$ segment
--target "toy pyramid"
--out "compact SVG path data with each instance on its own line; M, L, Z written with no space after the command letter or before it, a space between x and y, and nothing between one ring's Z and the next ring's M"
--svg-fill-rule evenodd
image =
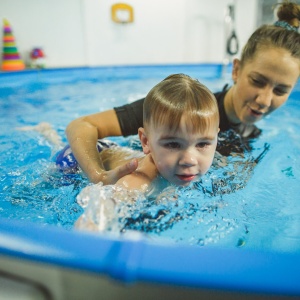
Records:
M2 61L2 65L1 69L4 71L14 71L21 70L25 69L25 65L23 61L22 61L15 43L15 39L12 33L12 31L9 23L5 18L3 21L3 48Z

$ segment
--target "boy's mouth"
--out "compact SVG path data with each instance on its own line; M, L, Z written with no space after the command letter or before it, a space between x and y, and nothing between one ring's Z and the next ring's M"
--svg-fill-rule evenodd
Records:
M183 175L177 174L177 176L180 180L185 181L187 182L192 181L196 178L197 175L187 174L189 175Z

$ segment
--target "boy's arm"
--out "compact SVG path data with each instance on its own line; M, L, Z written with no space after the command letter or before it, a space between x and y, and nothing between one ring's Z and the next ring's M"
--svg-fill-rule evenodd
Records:
M79 118L71 122L67 127L66 132L67 138L73 153L81 168L88 177L91 182L96 183L101 181L105 184L113 184L119 180L122 177L133 172L137 167L137 163L135 159L122 165L113 170L107 171L105 170L102 162L97 150L96 145L98 139L110 136L120 136L122 135L119 123L116 114L114 110L109 110L103 112L94 114Z
M135 172L132 173L123 177L118 181L117 181L116 185L119 185L126 188L127 189L138 189L143 191L147 190L148 187L152 181L148 176L143 173L135 171Z
M137 169L137 170L130 174L123 177L117 181L116 185L120 185L128 189L139 189L143 191L145 191L158 174L158 172L150 154L149 154L139 161L139 165Z

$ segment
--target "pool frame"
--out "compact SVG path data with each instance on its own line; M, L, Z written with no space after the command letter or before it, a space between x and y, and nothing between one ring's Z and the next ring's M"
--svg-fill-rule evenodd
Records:
M91 273L115 279L130 285L141 283L172 285L183 288L199 289L199 296L203 289L225 291L233 291L241 293L262 294L275 295L300 296L299 273L300 254L254 251L243 249L225 249L154 243L143 238L115 238L111 236L81 232L73 230L69 231L52 226L41 226L27 221L5 220L1 219L0 224L0 257L5 256L19 260L52 265L60 268ZM4 271L12 272L16 268L12 263L12 268ZM0 264L0 270L4 270Z
M118 282L124 283L126 288L137 286L141 283L163 286L167 291L167 286L172 286L186 291L191 290L198 298L205 290L228 291L239 293L238 299L242 299L241 295L267 295L274 298L283 296L296 297L300 296L300 253L277 252L248 250L243 248L229 249L213 247L201 247L163 243L161 244L152 242L144 238L122 238L101 234L86 233L49 226L43 226L27 221L0 219L0 261L6 259L9 263L4 266L0 264L0 271L10 274L19 274L16 268L16 262L23 262L32 264L32 271L36 263L49 266L49 270L53 267L72 272L80 272L89 276L101 276L114 279ZM28 76L36 76L36 71L25 71L24 73L0 74L0 78L7 80L12 76L16 79L24 74ZM223 66L217 65L214 72L221 72Z

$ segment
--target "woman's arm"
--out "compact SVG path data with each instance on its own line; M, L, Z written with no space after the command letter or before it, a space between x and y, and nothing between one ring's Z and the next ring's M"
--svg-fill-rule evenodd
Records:
M121 136L122 134L117 116L114 110L108 110L106 111L86 116L79 118L73 121L67 126L66 131L67 138L73 153L81 168L88 177L91 182L96 183L101 181L105 184L113 184L119 180L122 177L134 171L137 167L137 161L133 160L111 171L105 171L97 150L96 145L98 139L110 136Z

